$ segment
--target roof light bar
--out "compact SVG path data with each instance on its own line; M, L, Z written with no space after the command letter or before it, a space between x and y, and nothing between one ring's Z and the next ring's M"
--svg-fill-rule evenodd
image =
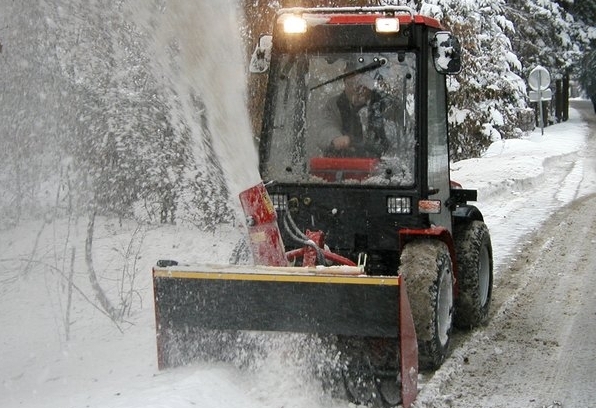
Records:
M365 6L363 7L312 7L308 8L302 7L297 7L283 8L277 11L277 15L292 14L297 15L306 13L311 14L328 14L361 13L365 14L376 13L391 14L395 15L400 14L408 14L413 18L416 12L411 7L405 6Z

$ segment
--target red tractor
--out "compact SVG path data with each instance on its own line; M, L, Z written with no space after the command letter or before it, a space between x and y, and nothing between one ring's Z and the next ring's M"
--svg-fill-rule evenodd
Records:
M180 364L190 357L192 347L173 346L181 336L192 345L195 331L273 331L311 333L331 338L346 360L342 375L348 397L354 402L409 406L416 396L418 368L438 368L448 353L452 327L470 328L486 322L491 298L493 270L490 236L480 211L467 202L476 200L476 191L464 189L450 180L447 115L446 75L457 74L461 69L459 43L437 20L416 14L408 7L295 8L279 10L273 36L262 36L251 61L251 71L269 74L260 146L260 172L264 183L242 193L240 198L247 217L248 241L256 266L181 266L173 262L159 262L154 274L159 364L164 367Z

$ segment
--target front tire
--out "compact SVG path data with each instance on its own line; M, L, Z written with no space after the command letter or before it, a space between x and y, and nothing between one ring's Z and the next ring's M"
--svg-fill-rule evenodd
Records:
M418 343L419 359L419 366L424 369L437 369L444 361L448 352L452 328L453 308L453 277L451 257L446 244L437 240L419 240L408 243L404 248L401 255L400 273L405 277Z
M485 324L487 320L492 296L493 272L492 246L488 229L483 221L472 221L456 226L454 230L454 235L458 264L458 285L459 292L455 304L455 319L454 324L459 328L468 329Z

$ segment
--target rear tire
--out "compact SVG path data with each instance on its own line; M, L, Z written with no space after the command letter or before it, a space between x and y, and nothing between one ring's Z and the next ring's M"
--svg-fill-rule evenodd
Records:
M453 309L453 277L451 257L446 244L437 240L417 240L407 244L402 251L401 258L400 272L405 278L410 303L418 342L419 360L419 366L423 369L436 369L444 362L448 351L452 327Z
M454 235L458 264L458 296L455 303L455 317L454 324L459 328L467 329L485 324L488 318L489 309L492 295L493 273L492 247L488 227L481 221L472 221L454 227Z

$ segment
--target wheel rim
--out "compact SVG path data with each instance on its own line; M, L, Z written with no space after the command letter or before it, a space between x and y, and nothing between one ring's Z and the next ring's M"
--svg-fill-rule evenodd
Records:
M437 314L438 337L442 346L445 346L448 341L452 322L453 298L453 288L451 271L445 268L440 284L437 302L438 302L437 309L438 307Z
M480 301L483 308L487 303L489 298L490 286L490 256L488 248L484 245L481 250L478 268L479 289Z

